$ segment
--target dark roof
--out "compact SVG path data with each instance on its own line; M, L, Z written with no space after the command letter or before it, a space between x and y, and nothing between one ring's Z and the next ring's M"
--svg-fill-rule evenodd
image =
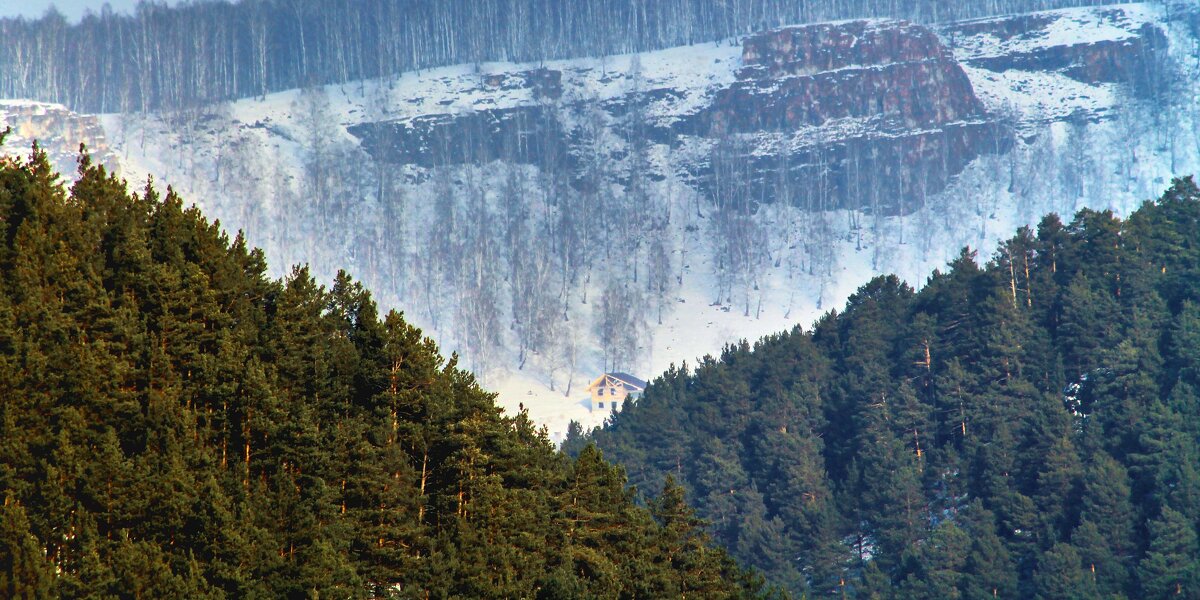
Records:
M620 372L611 372L606 374L623 382L644 390L647 386L647 382L643 380L626 373Z

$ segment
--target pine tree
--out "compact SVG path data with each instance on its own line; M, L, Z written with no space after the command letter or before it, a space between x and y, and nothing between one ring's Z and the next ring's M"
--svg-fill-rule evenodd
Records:
M879 543L885 570L904 553L913 550L926 533L929 520L921 487L919 458L891 430L889 422L890 409L886 400L868 408L870 420L865 426L860 459L862 467L856 486L859 510L872 535Z
M1182 384L1193 385L1200 383L1200 361L1197 357L1200 353L1200 304L1190 301L1184 301L1169 332L1170 336L1169 349L1174 358L1168 366Z
M963 588L968 576L966 572L971 543L967 533L953 523L948 521L938 524L922 548L919 559L921 566L920 572L910 576L910 588L913 597L934 599L935 598L954 599L963 598Z
M114 578L106 592L114 596L140 598L218 598L224 596L210 588L201 576L196 564L191 561L184 562L181 573L172 568L160 547L152 543L131 541L128 537L122 537L111 551L111 559Z
M1081 520L1094 523L1104 536L1107 546L1122 566L1122 571L1128 568L1137 548L1134 526L1136 522L1136 514L1130 501L1130 490L1129 479L1125 469L1111 457L1101 453L1094 457L1092 463L1085 468L1081 509Z
M1200 598L1200 562L1197 558L1198 554L1197 537L1194 522L1169 507L1164 507L1160 516L1150 523L1150 547L1138 567L1139 580L1144 598Z
M1003 542L997 534L994 515L985 509L980 501L976 500L964 511L963 515L971 541L971 546L966 561L962 590L964 598L971 600L982 600L986 598L1013 597L1017 590L1017 574L1009 553Z
M1037 478L1037 494L1035 500L1042 523L1042 538L1050 543L1066 539L1069 530L1076 520L1083 468L1075 449L1069 437L1063 433L1055 442L1046 456Z
M573 458L578 456L583 449L587 445L587 441L579 422L572 420L568 425L567 431L561 446L561 449L564 453Z
M738 528L736 541L730 548L732 552L755 565L767 579L790 590L806 590L807 580L797 567L794 543L789 538L785 522L778 516L768 517L762 494L754 487L740 494L741 514L745 515L743 525Z
M772 513L786 528L787 543L775 550L790 556L791 570L805 574L806 583L819 593L831 591L842 574L842 568L848 557L839 536L841 518L829 488L819 441L807 434L803 423L782 424L777 431L758 432L754 435L758 449L756 457L766 468L763 479L771 501Z
M709 548L707 535L704 531L705 522L697 518L684 501L683 489L668 476L661 493L652 505L652 513L661 528L655 544L665 552L667 580L661 582L661 591L667 595L682 597L692 596L703 597L719 593L722 588L721 580L728 575L731 566L727 558Z
M1097 597L1094 588L1090 586L1082 568L1078 552L1071 545L1059 542L1041 556L1034 578L1034 583L1037 598L1048 600L1067 600L1091 598Z
M880 568L876 561L869 561L863 569L859 580L854 589L854 597L865 600L885 600L892 597L892 582ZM846 586L843 580L841 587L844 591Z
M1077 382L1094 367L1095 362L1109 340L1116 334L1116 325L1111 317L1118 312L1117 304L1110 293L1090 280L1086 274L1080 272L1068 284L1062 294L1062 307L1056 319L1056 343L1062 355L1067 372L1068 382Z
M55 576L52 565L44 555L41 545L30 531L25 510L7 497L0 511L0 595L15 600L42 600L56 597Z
M1078 551L1086 578L1096 586L1097 592L1109 596L1119 596L1126 593L1130 582L1127 562L1113 551L1103 530L1090 520L1085 520L1071 533L1070 542Z
M624 477L617 469L603 462L601 452L589 444L575 461L562 502L563 517L566 523L566 537L562 551L573 571L593 594L615 593L622 587L622 572L613 559L622 552L636 553L652 541L642 536L630 520L638 517L625 508L631 496L625 485ZM671 560L669 553L654 553L662 560Z

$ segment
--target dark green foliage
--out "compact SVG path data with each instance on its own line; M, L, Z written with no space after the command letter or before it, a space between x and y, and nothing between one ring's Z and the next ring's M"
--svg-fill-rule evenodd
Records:
M468 375L394 311L381 318L368 292L343 273L326 290L302 267L282 281L267 280L262 253L226 236L172 193L128 195L123 183L81 158L80 177L68 193L58 184L41 151L28 162L0 161L0 526L0 597L243 598L503 598L754 597L762 586L709 541L678 489L670 486L654 512L635 504L623 473L586 445L574 461L558 453L525 415L505 416Z
M1042 600L1082 600L1098 597L1089 575L1084 572L1078 552L1070 544L1058 543L1040 555L1033 582L1036 593L1035 598Z
M926 543L917 553L912 555L912 571L900 586L903 596L914 598L956 600L963 597L962 589L967 578L966 565L969 556L970 540L967 534L953 522L947 521L939 524L930 534Z
M966 564L966 576L962 581L963 597L969 600L1002 597L1008 598L1016 596L1017 586L1017 574L1008 549L996 533L995 516L984 508L977 499L961 516L971 538L971 545Z
M1135 526L1138 520L1130 500L1129 480L1124 468L1112 458L1101 452L1095 457L1085 473L1080 515L1084 525L1093 524L1104 538L1098 546L1093 546L1100 563L1106 563L1107 568L1096 576L1104 588L1117 592L1124 587L1136 551Z
M645 395L590 438L627 467L632 481L644 489L671 472L694 501L714 538L740 559L799 595L847 594L862 598L1117 598L1198 597L1196 527L1200 519L1200 195L1191 179L1183 179L1122 222L1109 212L1081 211L1069 225L1051 214L1033 231L1024 227L982 268L967 249L916 293L893 277L878 277L850 298L844 311L827 314L809 332L798 330L727 348L719 359L705 358L695 371L673 370L649 386Z
M1138 569L1143 591L1146 598L1200 598L1200 557L1194 521L1190 521L1181 513L1166 507L1158 518L1150 523L1150 546Z
M0 509L0 595L15 600L41 600L55 597L53 564L43 555L41 546L29 530L29 524L23 509L8 498Z

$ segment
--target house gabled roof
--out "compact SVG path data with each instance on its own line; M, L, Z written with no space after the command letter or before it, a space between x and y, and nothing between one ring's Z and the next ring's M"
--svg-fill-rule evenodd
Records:
M588 387L589 390L604 385L615 385L619 384L628 392L643 392L646 386L646 382L629 374L620 372L611 372L603 374L591 382Z
M642 391L646 388L647 382L624 372L613 372L605 374L626 384L627 387L637 388L631 391Z

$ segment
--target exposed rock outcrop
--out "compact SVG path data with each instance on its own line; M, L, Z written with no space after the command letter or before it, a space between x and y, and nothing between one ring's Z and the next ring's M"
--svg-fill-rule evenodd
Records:
M932 58L953 59L930 29L902 21L881 21L859 20L855 21L782 28L753 35L744 40L742 58L745 66L739 72L739 79L757 79L795 75L807 75L851 67L858 68L928 60Z
M562 127L553 109L544 104L464 113L460 115L446 114L423 116L407 120L360 124L349 127L347 131L360 139L364 149L376 159L386 163L418 165L427 168L466 163L484 163L499 160L520 164L542 164L560 166L566 155L562 147L567 141Z
M112 170L118 167L117 156L111 151L103 128L98 117L76 113L61 105L29 101L0 101L0 132L6 127L13 129L0 150L4 154L27 155L34 141L46 152L55 169L66 176L75 173L79 146L85 144L95 163L104 165Z
M969 79L939 38L930 29L901 21L854 21L785 28L750 36L743 42L742 67L734 84L715 93L710 107L680 127L688 133L714 138L772 133L774 145L743 145L750 189L756 198L822 208L868 208L897 214L919 206L927 195L938 191L969 162L981 153L1006 150L1010 135L976 98ZM714 161L731 159L725 156L692 165L693 175L700 184L710 179Z
M1129 83L1138 93L1146 93L1156 81L1154 77L1167 44L1165 33L1152 23L1131 21L1130 8L1113 8L1082 13L1039 13L965 22L942 27L939 33L955 47L958 58L967 64L996 72L1014 70L1062 73L1081 83ZM1107 37L1067 36L1060 32L1081 29L1096 31L1106 28L1111 32Z
M671 168L704 193L713 194L716 171L736 162L743 189L757 202L783 201L816 208L867 208L893 213L910 211L939 190L980 154L1005 152L1024 125L1077 117L1105 118L1113 84L1144 94L1155 89L1166 37L1143 6L1040 13L951 24L935 29L905 21L864 20L786 27L747 36L730 59L714 58L705 77L641 77L600 65L564 62L553 67L477 74L453 96L436 103L456 108L348 127L378 161L431 168L452 164L504 161L572 171L585 162L580 156L603 151L614 165L629 153L619 145L597 149L595 127L607 128L608 139L666 145L680 151ZM429 106L428 97L413 99Z

